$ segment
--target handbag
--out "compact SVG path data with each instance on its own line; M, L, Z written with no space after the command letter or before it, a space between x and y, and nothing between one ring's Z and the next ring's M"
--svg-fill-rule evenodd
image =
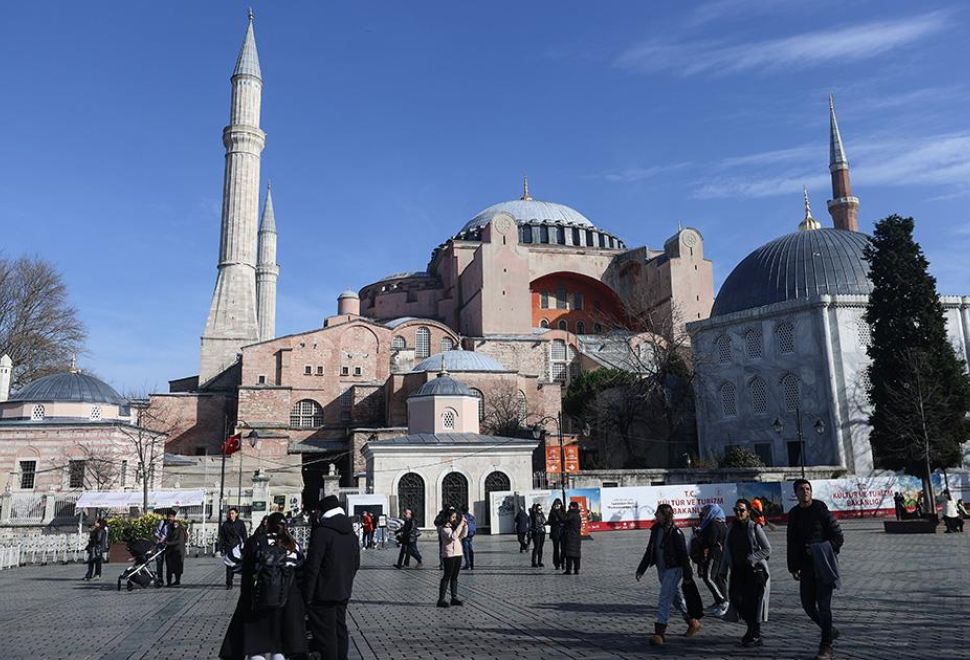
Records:
M766 568L763 563L756 563L752 569L755 581L758 583L761 588L765 587L768 581L768 573Z
M685 577L682 582L682 590L687 610L688 616L694 619L701 619L704 615L703 603L695 581L691 578Z

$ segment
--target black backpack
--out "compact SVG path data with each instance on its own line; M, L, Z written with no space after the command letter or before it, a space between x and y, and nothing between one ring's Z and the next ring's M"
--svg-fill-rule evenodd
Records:
M278 543L271 545L264 536L258 540L255 558L255 572L253 598L253 609L258 610L274 609L284 607L294 579L294 567L287 564L288 551Z

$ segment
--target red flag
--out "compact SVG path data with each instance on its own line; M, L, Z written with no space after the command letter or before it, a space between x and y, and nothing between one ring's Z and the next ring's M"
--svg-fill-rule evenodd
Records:
M229 456L241 449L241 434L235 434L226 439L222 446L222 451L224 455Z

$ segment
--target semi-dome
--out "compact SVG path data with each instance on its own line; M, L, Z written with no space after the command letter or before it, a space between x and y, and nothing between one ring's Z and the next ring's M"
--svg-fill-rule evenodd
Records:
M827 228L792 233L775 239L753 251L735 267L722 286L715 300L711 315L716 316L790 300L805 299L825 294L832 295L844 294L869 295L873 289L868 274L868 263L863 257L863 251L870 241L866 234L853 231Z
M485 354L473 351L459 350L450 350L436 354L424 359L414 367L413 372L505 372L509 371L503 365L493 358Z
M413 394L408 398L438 396L467 396L472 397L476 396L465 384L451 377L445 373L439 373L437 377L429 381L423 385Z
M10 397L9 401L30 402L77 402L111 404L120 406L127 405L127 401L122 397L108 384L93 376L76 371L72 371L43 377L28 384Z

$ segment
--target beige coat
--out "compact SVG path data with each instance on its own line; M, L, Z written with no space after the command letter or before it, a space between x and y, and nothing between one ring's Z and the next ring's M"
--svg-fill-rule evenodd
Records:
M462 518L457 528L452 528L448 523L438 528L440 549L440 557L445 558L462 557L463 553L461 540L467 536L468 529L466 521Z

